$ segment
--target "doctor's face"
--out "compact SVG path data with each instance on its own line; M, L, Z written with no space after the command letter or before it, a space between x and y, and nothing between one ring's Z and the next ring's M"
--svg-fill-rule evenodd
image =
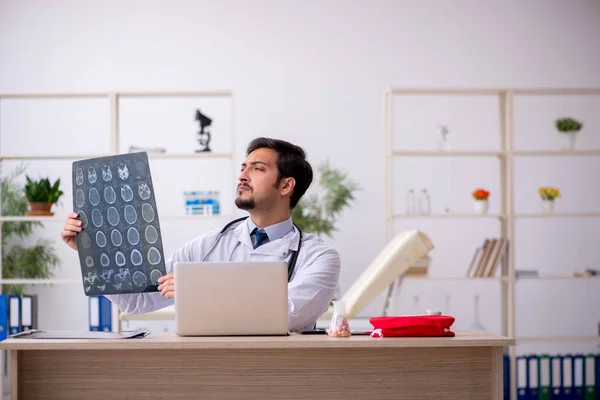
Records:
M281 201L277 180L278 176L277 159L278 155L275 150L268 148L260 148L250 153L242 165L238 179L239 181L235 203L238 208L245 210L262 210L266 211L274 208L278 201Z

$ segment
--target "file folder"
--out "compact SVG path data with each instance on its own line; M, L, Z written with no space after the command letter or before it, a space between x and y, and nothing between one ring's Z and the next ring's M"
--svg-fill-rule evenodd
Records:
M7 338L9 330L8 320L9 316L8 301L8 296L4 294L0 294L0 341L4 340Z
M516 356L516 366L517 372L516 376L517 382L517 400L528 400L528 395L527 391L528 383L527 385L528 377L528 373L527 356Z
M592 353L585 356L584 365L584 380L585 400L596 400L596 389L595 368L595 357Z
M89 310L89 331L100 331L100 300L99 296L89 296L88 300Z
M583 354L575 354L573 357L573 393L572 398L575 400L585 400L584 383L584 376L585 360Z
M562 400L563 390L563 368L562 357L558 355L550 356L551 366L551 374L552 400Z
M23 295L21 299L21 330L23 331L37 328L37 295Z
M100 330L107 332L112 331L112 304L109 299L104 296L100 296L99 302L100 302L99 306L100 318L99 320Z
M563 374L563 393L562 400L574 400L574 390L573 386L574 384L573 379L574 375L573 360L573 356L569 354L562 356Z
M21 331L21 297L17 295L9 295L9 335L15 334Z
M538 356L534 355L526 355L527 369L527 399L529 400L538 399L539 377L539 360Z
M510 400L510 359L508 354L504 354L503 359L503 366L504 388L504 400Z
M552 400L552 389L551 384L552 380L551 369L551 357L547 354L543 354L539 356L538 383L539 381L539 400Z

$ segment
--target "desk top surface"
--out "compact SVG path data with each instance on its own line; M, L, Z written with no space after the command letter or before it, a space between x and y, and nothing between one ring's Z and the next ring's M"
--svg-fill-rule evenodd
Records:
M420 347L424 348L445 347L497 347L512 346L516 343L513 339L481 331L457 331L455 337L409 338L372 338L367 335L356 335L345 338L333 338L324 334L310 335L293 334L289 336L225 337L181 337L173 333L157 333L142 339L18 339L8 339L0 342L0 349L13 350L53 350L138 349L238 349L317 348L395 348L400 347L409 348Z

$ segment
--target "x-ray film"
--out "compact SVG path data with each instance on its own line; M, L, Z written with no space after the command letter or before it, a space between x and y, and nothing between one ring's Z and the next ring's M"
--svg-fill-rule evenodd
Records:
M149 292L156 292L159 278L166 273L165 263L158 215L149 165L146 151L77 161L73 163L72 175L73 199L73 208L82 222L83 230L76 235L76 239L85 294L91 296L114 294Z

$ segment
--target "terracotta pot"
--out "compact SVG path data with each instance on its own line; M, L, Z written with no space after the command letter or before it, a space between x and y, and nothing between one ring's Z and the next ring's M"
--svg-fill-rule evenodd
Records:
M54 213L50 211L52 207L53 203L37 202L29 202L31 211L28 211L27 215L32 216L50 216L54 215Z

